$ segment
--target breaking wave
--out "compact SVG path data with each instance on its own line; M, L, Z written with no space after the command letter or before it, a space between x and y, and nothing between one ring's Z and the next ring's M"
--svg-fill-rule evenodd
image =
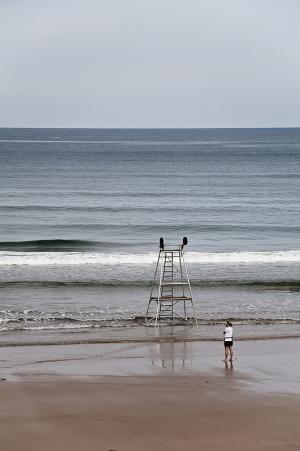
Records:
M153 265L157 259L157 253L151 252L147 253L105 252L81 252L82 248L86 249L90 246L94 246L94 242L70 240L40 240L42 241L4 243L0 243L0 266L5 265L57 266L66 265L102 265L106 266L127 265L144 266ZM236 264L240 265L263 264L300 263L300 250L290 250L286 251L272 251L252 252L248 251L234 252L215 252L211 253L201 252L188 252L185 257L188 264L210 265L229 265ZM33 246L39 248L32 251ZM19 249L23 247L23 252ZM69 252L69 247L73 248Z
M98 315L69 315L64 312L60 314L57 313L52 315L37 311L0 311L0 331L45 330L80 329L106 328L111 327L130 327L143 326L145 323L145 317L141 315L136 316L123 314L112 318L104 318L101 311ZM288 317L282 318L274 318L260 317L254 318L232 317L230 318L236 325L271 325L269 326L283 324L300 325L300 318L292 318ZM215 326L223 324L229 318L221 316L212 318L198 318L198 324L205 326ZM182 322L178 321L172 325L182 325Z

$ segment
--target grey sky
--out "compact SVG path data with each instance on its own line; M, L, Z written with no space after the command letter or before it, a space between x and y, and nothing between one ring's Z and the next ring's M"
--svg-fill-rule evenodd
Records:
M300 0L81 0L0 0L0 126L65 127L249 127L300 126Z

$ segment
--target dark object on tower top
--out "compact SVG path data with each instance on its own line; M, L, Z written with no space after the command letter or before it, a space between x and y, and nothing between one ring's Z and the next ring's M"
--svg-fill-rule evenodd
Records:
M161 237L159 241L159 246L160 250L164 250L165 246L163 237ZM182 241L182 244L178 246L182 247L181 248L181 249L188 244L188 240L187 237L184 237Z
M160 239L160 249L163 250L164 250L164 241L162 237Z

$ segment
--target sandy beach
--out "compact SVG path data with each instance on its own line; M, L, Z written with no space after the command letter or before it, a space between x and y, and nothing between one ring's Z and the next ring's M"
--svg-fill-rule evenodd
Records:
M0 383L1 408L0 415L1 451L12 450L100 450L136 451L157 450L298 450L300 439L299 423L300 405L300 339L262 340L240 342L235 344L235 359L232 366L223 362L223 351L221 342L86 344L79 345L6 347L0 348L1 376L6 379Z

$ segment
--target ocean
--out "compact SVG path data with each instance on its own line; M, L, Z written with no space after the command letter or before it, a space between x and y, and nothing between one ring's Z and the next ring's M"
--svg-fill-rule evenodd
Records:
M231 318L240 337L299 336L300 317L300 129L25 129L1 128L0 136L0 340L39 340L46 336L65 337L91 337L95 340L142 339L152 337L218 338L224 321ZM199 324L198 328L187 326L144 327L142 319L147 307L161 236L168 243L179 244L186 235L188 239L185 256L192 286Z

